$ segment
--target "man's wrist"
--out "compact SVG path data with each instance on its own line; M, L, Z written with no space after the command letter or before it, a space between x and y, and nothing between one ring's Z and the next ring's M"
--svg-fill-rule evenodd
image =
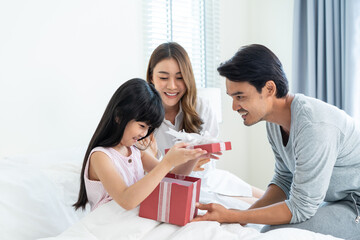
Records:
M227 209L224 215L224 217L225 217L223 222L230 223L243 223L242 215L243 215L241 210Z

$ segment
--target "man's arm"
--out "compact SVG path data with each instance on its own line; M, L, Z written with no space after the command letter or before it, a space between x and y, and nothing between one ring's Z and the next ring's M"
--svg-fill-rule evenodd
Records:
M250 223L265 224L274 225L281 224L285 224L289 223L292 217L292 214L284 201L286 197L285 193L277 186L272 184L268 188L263 197L256 202L247 210L238 210L228 209L218 204L198 204L197 207L202 210L206 210L208 211L205 215L196 217L193 221L217 221L221 223L236 223L245 224Z
M202 210L206 210L208 211L205 215L201 216L197 216L193 221L217 221L221 223L236 223L245 224L249 223L264 224L273 225L286 224L290 223L292 216L290 211L285 202L280 202L272 205L260 208L245 210L239 210L227 209L221 205L213 203L209 204L197 204L197 207Z
M271 205L272 204L284 201L285 199L286 201L286 196L282 189L276 185L274 184L270 184L263 196L252 205L249 209L253 209Z

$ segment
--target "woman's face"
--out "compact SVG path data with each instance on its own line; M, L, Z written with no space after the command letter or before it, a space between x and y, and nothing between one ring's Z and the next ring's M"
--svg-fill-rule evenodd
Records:
M170 59L165 59L159 62L155 67L153 71L152 79L152 83L153 83L156 89L160 94L165 111L174 108L178 108L179 102L186 91L186 87L180 70L178 62L173 58L168 58Z

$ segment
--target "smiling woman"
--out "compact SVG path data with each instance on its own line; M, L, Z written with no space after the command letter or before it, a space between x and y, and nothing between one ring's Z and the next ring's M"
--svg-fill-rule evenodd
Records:
M199 133L203 122L196 111L197 99L196 85L191 63L187 53L183 47L174 42L170 42L159 45L153 52L150 58L147 73L147 79L148 83L153 84L160 94L165 108L165 118L175 125L175 119L181 107L183 113L183 119L178 123L180 127L190 134L192 132Z

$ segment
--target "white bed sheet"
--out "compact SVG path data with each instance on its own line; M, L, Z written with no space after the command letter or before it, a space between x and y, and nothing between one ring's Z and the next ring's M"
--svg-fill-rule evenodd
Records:
M238 224L220 224L216 222L193 222L181 227L165 223L160 223L156 221L139 217L138 214L139 209L136 208L130 211L126 211L113 201L112 201L101 206L89 214L76 224L60 235L54 238L46 238L41 240L53 240L82 239L100 240L104 239L108 240L123 239L156 240L182 240L186 239L207 240L211 239L218 240L230 239L253 240L287 240L291 239L295 240L299 239L303 240L333 240L338 238L298 229L280 229L271 231L267 233L260 233L257 229L247 226L243 227Z
M32 155L27 155L0 159L0 224L1 228L0 235L0 240L22 240L45 239L49 240L76 239L92 240L115 239L137 239L141 240L164 239L253 239L317 239L332 240L337 238L295 229L286 229L276 230L263 234L259 233L260 225L251 225L243 227L238 224L220 224L216 222L198 222L190 223L183 227L162 223L152 220L139 217L137 208L127 212L113 201L102 206L90 213L87 208L85 212L79 211L75 212L71 205L76 201L78 193L80 172L85 148L75 148L64 151L55 151ZM238 208L245 208L247 203L240 203ZM208 197L217 202L216 195Z

